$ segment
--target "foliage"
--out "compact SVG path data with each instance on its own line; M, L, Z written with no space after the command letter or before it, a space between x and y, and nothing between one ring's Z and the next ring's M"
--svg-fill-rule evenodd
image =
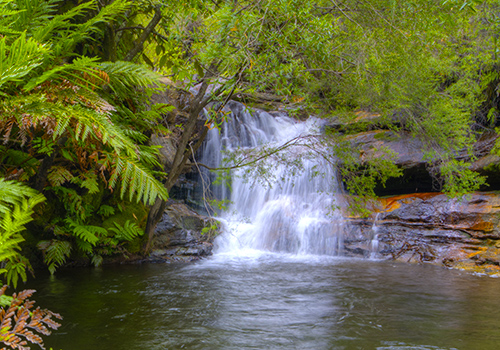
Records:
M26 282L26 268L31 268L28 260L20 255L20 245L24 240L21 234L25 229L25 225L31 221L34 213L34 207L44 201L45 197L24 184L14 181L10 181L0 178L0 260L4 265L0 272L6 276L7 284L13 284L16 288L19 277Z
M398 4L392 0L360 1L284 1L190 2L176 8L172 23L168 28L169 52L175 52L175 59L166 64L169 73L182 80L195 76L194 84L211 71L214 61L218 82L226 93L236 86L236 93L261 91L276 93L288 102L305 104L309 110L328 115L359 109L378 112L389 119L398 117L400 126L425 141L430 164L446 164L459 149L469 151L465 162L451 173L445 169L436 173L447 184L442 188L450 193L460 193L478 188L474 184L483 182L478 174L466 170L474 158L471 148L483 128L491 127L498 115L498 47L496 38L499 30L497 4L493 1L462 1L420 0ZM363 171L366 179L355 185L361 193L365 193L376 172ZM470 181L454 181L463 172ZM223 101L226 95L218 94L213 99Z
M45 227L39 228L55 236L39 244L51 272L63 263L74 248L92 256L92 248L104 243L109 232L94 225L101 204L109 207L109 203L102 202L103 198L111 198L116 190L122 200L141 201L150 205L158 197L167 199L168 193L158 178L164 175L157 160L158 149L147 145L148 137L142 134L155 129L155 121L162 117L157 108L150 112L144 103L154 91L159 75L144 66L128 62L102 62L100 58L82 55L77 52L100 36L107 26L130 10L132 3L121 0L111 2L102 8L95 0L68 7L56 0L45 1L35 0L20 1L6 0L0 4L4 10L0 21L0 74L0 128L3 138L0 156L3 176L26 182L50 199L52 208L56 207L55 212L49 212ZM15 247L21 242L13 236L24 228L24 222L17 217L24 213L26 218L32 214L19 206L10 206L3 215L6 239ZM12 271L21 271L18 265L11 262ZM11 220L12 215L17 215L16 220ZM19 227L12 227L14 221Z
M53 320L53 318L62 319L60 315L39 307L33 310L34 302L28 299L36 291L32 290L25 290L18 293L14 293L11 297L6 297L5 292L8 286L3 286L0 290L0 297L4 301L1 306L0 315L0 341L11 349L29 350L28 342L44 348L43 340L40 335L51 335L50 329L57 330L61 325Z

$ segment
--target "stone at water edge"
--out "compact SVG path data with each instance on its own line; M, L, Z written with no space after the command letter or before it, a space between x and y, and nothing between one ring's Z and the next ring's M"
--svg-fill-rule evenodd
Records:
M375 217L379 244L379 256L403 261L432 263L439 265L493 275L500 275L500 194L495 192L483 193L478 192L461 198L450 198L440 193L421 193L382 198L375 203L371 220L349 218L353 233L365 237L364 242L357 242L367 250Z
M187 261L197 260L201 258L212 254L212 243L218 233L218 223L212 218L198 214L183 203L170 203L165 211L162 219L157 226L153 240L152 252L149 259L156 260Z

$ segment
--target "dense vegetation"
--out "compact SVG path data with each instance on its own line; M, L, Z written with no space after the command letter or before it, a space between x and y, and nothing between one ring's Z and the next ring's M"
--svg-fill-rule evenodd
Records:
M359 109L380 113L391 127L404 129L426 140L428 159L444 182L444 190L456 194L476 189L486 180L468 169L468 162L454 160L457 150L469 150L483 130L494 130L499 123L499 63L500 7L496 1L420 0L397 2L393 0L359 1L312 0L172 1L112 1L0 0L0 126L2 142L0 146L0 179L1 258L6 281L15 285L19 278L25 279L30 263L23 255L40 255L52 273L70 258L100 264L105 256L147 252L154 228L161 216L169 192L206 133L207 126L222 122L221 107L232 97L251 103L269 97L284 104L292 115L305 113L350 120ZM367 159L360 163L358 154L339 140L337 135L329 135L337 141L330 154L344 161L342 171L351 192L371 195L375 183L399 174L389 159ZM171 135L178 149L168 174L158 162L158 147L150 143L154 134ZM190 100L181 111L166 104L149 104L152 95L166 89L162 82L170 85L169 89ZM199 116L206 106L213 112Z

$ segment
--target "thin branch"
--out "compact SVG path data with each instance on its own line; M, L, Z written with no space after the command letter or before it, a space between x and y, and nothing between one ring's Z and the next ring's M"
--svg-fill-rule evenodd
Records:
M196 160L195 154L195 150L191 147L191 144L189 144L191 150L192 156L193 161L197 169L201 179L202 183L203 191L202 190L203 196L203 201L205 208L205 209L209 215L213 215L210 213L215 211L207 204L208 202L205 195L209 188L206 183L200 168L199 169L198 163Z
M329 70L327 69L322 69L318 68L316 69L305 69L305 71L312 72L323 72L332 74L336 75L340 77L346 72L344 71L339 71L341 72Z
M363 29L363 28L359 23L354 20L348 15L345 12L334 0L330 0L339 10L346 18L358 26Z
M140 30L142 31L147 29L141 26L133 26L131 27L124 27L116 29L115 32L117 32L127 30L133 30L135 29ZM168 42L169 38L163 35L158 32L153 30L151 33L152 34Z
M304 136L300 135L288 141L276 148L259 156L251 161L245 162L250 156L245 157L232 166L228 167L210 167L201 163L197 164L207 169L212 171L227 170L232 170L244 167L255 164L261 160L278 153L287 148L293 146L305 146L305 144L297 144L296 141L301 140L308 138L315 138L321 135L310 135Z

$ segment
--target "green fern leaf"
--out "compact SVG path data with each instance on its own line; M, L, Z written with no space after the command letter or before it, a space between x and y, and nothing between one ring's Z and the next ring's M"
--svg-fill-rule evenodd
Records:
M122 226L114 221L115 228L110 228L107 230L115 233L114 238L120 241L131 241L135 238L144 234L144 231L134 222L127 220L123 226Z
M32 79L24 86L24 90L29 91L46 81L51 80L66 79L71 81L83 88L96 88L99 86L90 82L88 79L82 84L82 76L78 74L83 72L101 80L99 76L95 71L97 58L81 57L76 59L70 64L61 65L47 71L37 77Z
M99 186L98 179L96 174L92 172L87 172L77 177L72 177L71 182L76 184L88 190L90 194L97 193L99 192Z
M108 217L112 215L114 215L115 211L116 210L112 207L107 205L101 205L98 211L97 210L97 214L101 215L104 217Z
M88 225L82 225L76 222L70 218L66 218L65 221L72 229L72 234L82 240L89 243L94 247L100 240L99 236L104 236L107 234L107 230L103 228L98 226Z
M70 255L72 247L70 242L57 240L50 241L42 241L37 244L38 248L43 251L45 263L46 263L51 274L54 274L57 268L64 264L67 258Z
M7 44L8 37L6 36L0 39L0 87L9 82L13 87L15 82L19 82L25 76L29 74L32 70L41 65L44 58L48 51L44 46L40 45L32 38L27 39L25 33L24 33L10 45Z
M66 182L72 180L74 177L69 170L68 171L65 167L59 166L53 166L50 171L47 177L48 180L52 187L53 186L60 186Z
M93 250L93 245L90 243L81 239L78 239L78 237L75 241L78 249L82 252L87 254L91 254Z
M120 195L123 199L128 191L128 198L131 202L135 198L136 201L142 201L146 204L152 205L158 197L165 200L168 199L168 192L160 181L159 182L149 170L138 162L122 156L116 156L116 166L112 178L113 181L110 181L110 186L116 184L116 179L120 177L121 183Z
M109 86L119 97L127 97L130 93L130 91L139 87L149 88L157 83L161 77L159 74L152 71L148 67L129 62L118 61L116 62L104 62L99 64L99 68L108 74L110 81Z

